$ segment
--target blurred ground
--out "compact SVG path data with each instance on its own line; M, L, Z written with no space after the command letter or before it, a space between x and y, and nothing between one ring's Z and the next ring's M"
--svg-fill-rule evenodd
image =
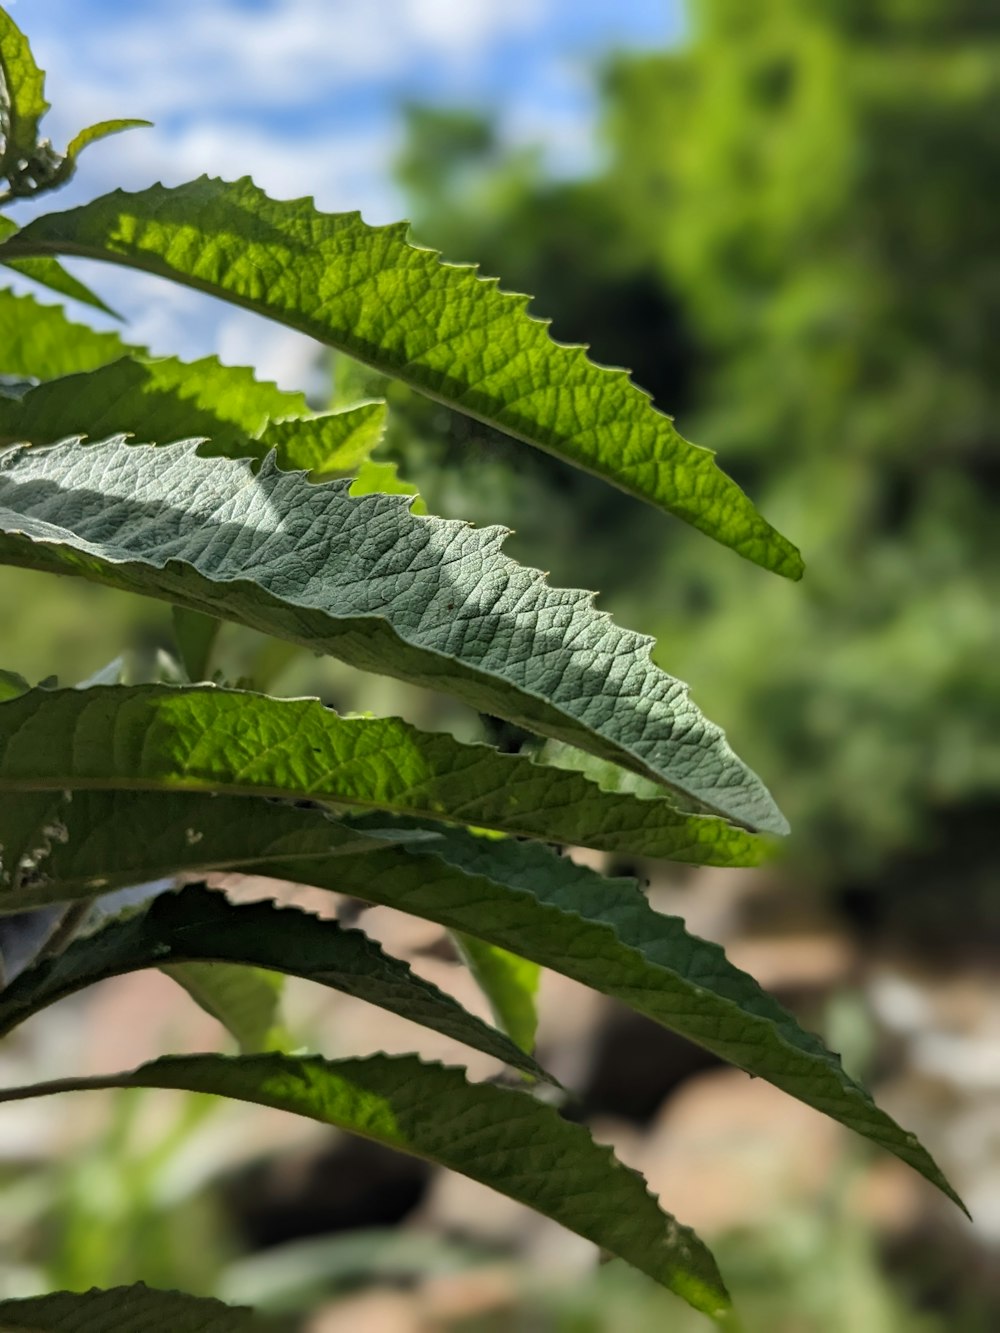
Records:
M714 1244L751 1331L988 1329L1000 1305L995 1272L1000 1232L1000 991L995 976L918 966L846 932L826 913L786 907L792 884L748 872L700 871L678 882L659 869L650 894L661 911L683 911L694 931L717 940L869 1079L878 1099L928 1143L974 1212L974 1228L901 1163L860 1144L831 1121L561 977L544 975L539 1058L581 1095L576 1111L629 1163L641 1169L664 1204ZM616 1265L594 1272L594 1247L478 1185L272 1111L144 1092L136 1098L79 1097L6 1109L3 1160L8 1203L0 1230L5 1288L34 1287L41 1226L48 1274L57 1282L168 1281L277 1309L313 1309L309 1330L604 1330L701 1327L671 1298ZM217 1049L221 1033L166 977L148 973L111 981L34 1019L3 1051L0 1078L20 1084L71 1065L82 1072L131 1066L160 1052ZM293 982L286 997L289 1024L310 1046L332 1056L417 1048L431 1058L465 1062L465 1049L357 1002ZM361 918L365 929L485 1018L485 1006L437 927L374 908ZM287 885L281 896L313 910L335 911L334 897ZM263 896L273 883L220 879L240 897ZM467 1060L476 1078L498 1072L484 1056ZM965 1314L954 1299L962 1286L976 1295Z

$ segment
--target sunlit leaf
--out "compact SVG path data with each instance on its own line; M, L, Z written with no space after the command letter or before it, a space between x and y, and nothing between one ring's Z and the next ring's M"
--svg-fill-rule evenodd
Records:
M536 1000L541 970L537 963L468 935L457 933L453 936L461 954L488 1001L497 1024L521 1049L533 1051L538 1021Z
M446 733L427 733L395 718L343 718L314 699L276 699L242 690L144 685L97 691L39 689L0 704L0 791L17 792L29 787L181 789L326 801L340 806L375 807L398 814L430 816L513 834L698 863L753 865L767 854L768 842L716 818L681 813L666 800L603 792L590 780L570 770L545 767L525 755L508 755L483 744L463 744Z
M470 268L443 265L435 253L408 244L406 224L370 228L357 214L324 215L308 200L273 202L248 179L230 183L204 177L179 188L154 187L135 193L116 191L81 207L36 219L0 247L0 258L76 255L109 260L192 285L297 328L465 412L601 476L633 494L674 513L755 562L794 578L803 569L797 550L759 515L741 489L717 467L710 451L688 444L624 372L595 365L582 349L553 342L544 323L526 314L526 298L504 292Z
M0 259L6 267L52 290L100 310L116 319L121 317L87 287L70 273L55 259L44 257L19 260ZM0 239L5 238L17 230L16 224L6 216L0 216ZM0 300L5 298L10 294L4 291L0 293Z
M153 123L149 120L133 118L120 118L98 122L78 132L70 141L66 149L65 158L70 164L75 164L81 152L90 145L109 136L121 133L134 128L151 127Z
M0 71L2 75L2 113L5 143L2 165L3 171L11 171L34 156L38 139L39 123L49 107L44 95L45 75L35 61L27 38L4 9L0 8Z

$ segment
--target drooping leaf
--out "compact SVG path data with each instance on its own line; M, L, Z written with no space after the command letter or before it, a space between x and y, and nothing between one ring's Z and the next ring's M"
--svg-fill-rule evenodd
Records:
M119 315L102 301L98 296L72 275L57 261L47 256L20 260L0 259L5 266L52 290L100 310L116 319L120 319ZM0 239L4 239L17 230L17 225L9 218L0 215ZM0 296L9 295L5 290Z
M101 332L70 319L63 307L40 302L33 295L0 289L0 367L6 372L26 377L35 382L95 369L139 351L130 348L116 332Z
M721 946L689 935L681 919L655 913L633 880L605 878L536 844L479 838L451 828L432 842L378 851L370 858L342 858L327 878L321 861L299 871L275 861L267 872L279 878L302 878L418 915L508 949L603 992L828 1115L900 1157L962 1207L960 1200L924 1147L878 1107L816 1035L810 1034L748 975L729 963Z
M230 1306L211 1298L196 1297L173 1291L156 1290L140 1283L133 1286L83 1292L60 1292L24 1299L0 1301L0 1328L13 1333L107 1333L198 1333L265 1333L265 1326L249 1309Z
M596 1145L582 1125L570 1123L526 1093L467 1081L461 1071L406 1056L330 1061L277 1054L251 1057L183 1056L156 1060L132 1072L97 1078L67 1079L26 1088L0 1090L0 1103L58 1092L117 1087L166 1087L211 1093L287 1110L352 1132L450 1168L523 1203L628 1262L709 1315L724 1316L730 1301L711 1255L694 1233L660 1210L638 1174L617 1162L609 1148Z
M717 467L710 451L688 444L626 374L589 362L584 349L554 343L543 322L526 314L526 298L504 292L470 268L443 265L435 253L408 244L406 224L370 228L356 214L322 215L309 200L276 203L247 179L232 183L203 178L172 190L158 185L135 194L117 191L76 209L39 218L6 241L0 256L16 258L62 254L104 259L155 273L220 296L297 328L463 411L603 477L640 498L671 511L757 563L794 578L802 574L799 553L759 515L741 489Z
M468 1045L537 1079L549 1078L536 1062L506 1036L466 1011L456 1000L411 971L409 965L387 954L362 932L271 901L234 905L222 894L194 884L177 893L164 892L139 909L113 919L97 931L77 939L62 952L24 971L0 996L0 1037L63 997L111 976L158 966L172 976L178 967L222 967L235 985L235 973L254 970L298 976L358 998ZM216 987L199 992L207 1009L228 1026L247 1048L265 1041L274 1023L278 991L272 980L268 992L246 988L227 997ZM196 974L174 978L186 987Z
M653 911L633 880L605 878L537 844L479 837L438 826L432 830L379 815L364 816L344 828L317 812L246 799L238 814L239 798L172 796L135 792L76 792L62 811L64 838L53 844L43 863L44 883L33 899L13 899L19 905L65 900L103 888L114 888L168 874L228 867L325 888L416 915L510 951L607 994L827 1114L900 1157L959 1203L929 1154L874 1103L818 1038L808 1033L749 976L731 965L720 947L689 935L682 921ZM380 840L409 834L417 839L386 847ZM354 856L351 836L372 839ZM0 809L16 806L25 797L11 794ZM141 837L120 838L122 827L141 831Z
M378 672L450 692L472 706L624 764L685 794L703 807L763 831L785 832L788 827L763 784L730 749L721 730L701 716L682 684L651 663L648 638L617 627L587 593L549 588L543 577L502 555L503 530L476 530L460 522L412 516L401 496L349 496L346 481L315 485L266 461L255 475L247 461L201 459L192 444L144 448L113 439L103 444L12 450L0 457L0 562L86 577L233 620Z
M640 800L630 794L605 793L585 777L569 770L544 767L525 755L507 755L483 744L464 744L445 733L426 733L396 718L342 718L316 700L275 698L240 690L142 685L92 691L39 689L0 704L0 791L20 791L30 787L182 789L315 800L449 820L514 834L632 854L666 857L689 862L734 865L757 864L767 852L767 842L716 818L679 812L666 799Z
M537 963L468 935L456 932L453 936L461 954L489 1003L496 1023L522 1049L530 1053L534 1049L538 1020L536 1000L541 970Z
M280 1048L279 1013L284 977L279 973L239 963L189 961L161 966L160 970L178 985L206 1012L216 1019L236 1040L242 1054L254 1054ZM127 970L139 969L131 959ZM4 997L0 995L0 1013L2 1013Z
M0 105L5 143L1 167L4 172L16 171L19 166L34 157L38 139L39 123L49 107L44 95L45 75L35 61L28 40L4 9L0 8L0 72L2 79L0 86Z

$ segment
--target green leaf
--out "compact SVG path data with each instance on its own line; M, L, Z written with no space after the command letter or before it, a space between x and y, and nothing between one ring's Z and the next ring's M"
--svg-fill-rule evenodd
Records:
M410 508L411 514L424 515L428 513L427 507L414 485L399 477L397 464L393 462L385 462L368 459L360 467L349 492L352 496L371 494L387 494L413 496L414 500Z
M387 411L386 403L380 401L365 403L302 420L271 421L263 432L263 445L276 449L281 466L309 471L317 478L335 475L353 474L363 467L370 454L380 443L384 435Z
M712 453L687 443L626 374L589 362L584 349L554 343L544 323L526 313L526 298L503 292L471 268L443 265L435 253L408 244L406 224L370 228L355 214L326 215L309 200L276 203L247 179L232 183L203 178L178 188L158 186L133 194L117 191L78 208L36 219L0 247L7 259L62 254L104 259L168 277L286 323L456 408L603 477L636 496L672 512L761 565L795 578L803 567L797 550L762 518L739 487L716 467Z
M268 872L278 878L300 879L422 916L517 953L609 995L846 1125L906 1161L963 1208L962 1203L925 1149L878 1107L816 1035L809 1033L747 974L730 964L720 946L689 935L682 920L655 913L633 880L605 878L536 844L480 838L459 830L445 830L435 841L376 851L371 857L339 859L327 875L321 861L302 867L273 863Z
M31 879L36 897L3 894L0 903L22 906L68 899L106 889L187 871L230 868L324 888L420 916L557 971L618 1000L821 1111L897 1155L960 1203L928 1153L873 1102L817 1037L807 1033L751 977L731 965L720 947L687 934L683 921L654 912L632 879L609 880L537 844L479 837L457 830L414 828L411 823L373 814L340 826L317 812L263 802L221 797L206 802L197 797L126 792L75 792L61 810L62 831ZM27 798L11 794L0 806L6 812ZM417 839L381 847L378 840L409 835ZM371 839L353 855L351 836ZM122 840L121 828L142 832Z
M30 295L0 289L0 369L44 381L95 370L126 358L157 366L160 388L185 389L197 408L215 408L220 419L234 423L249 435L259 435L272 417L282 418L307 414L309 406L303 394L282 390L272 383L257 380L250 369L224 367L212 356L189 365L174 358L153 358L145 347L127 343L115 332L99 332L70 319L61 307L43 304Z
M710 1253L696 1236L658 1208L640 1175L618 1163L608 1148L596 1145L585 1130L525 1093L467 1081L461 1071L406 1056L328 1061L318 1057L195 1055L158 1059L132 1072L104 1077L73 1079L0 1091L0 1103L68 1091L121 1087L180 1088L254 1102L312 1118L448 1167L523 1203L623 1259L709 1315L720 1317L729 1307L728 1296Z
M152 1289L141 1283L133 1286L83 1292L61 1292L26 1299L0 1301L0 1328L15 1333L132 1333L225 1333L263 1333L264 1325L247 1309L225 1305L214 1299Z
M30 294L19 294L9 289L0 289L0 369L39 381L98 368L139 350L129 348L116 332L99 332L70 319L62 306L43 304Z
M261 398L269 396L272 386L257 383L248 369L225 367L212 356L191 364L169 359L145 363L125 358L90 371L46 381L16 397L0 398L0 447L13 443L51 444L75 435L104 436L114 432L141 434L155 429L163 441L206 437L198 452L203 456L248 457L260 461L274 448L279 466L285 469L315 469L322 473L338 471L339 441L347 441L352 453L366 440L371 448L378 442L385 414L384 404L365 404L333 413L273 423L264 419L264 440L252 439L243 423L257 420Z
M652 664L649 639L616 626L587 593L549 588L540 572L522 568L501 553L505 531L410 515L403 496L349 496L346 481L315 485L266 461L255 475L248 462L199 458L193 444L146 448L115 440L98 445L9 451L0 458L0 562L75 574L242 623L368 669L450 692L475 708L577 745L676 789L706 808L763 831L785 832L788 827L763 783L732 753L721 730L702 717L683 685Z
M281 974L251 966L213 961L209 962L188 962L163 966L160 970L184 990L206 1012L218 1021L236 1040L242 1054L253 1054L280 1047L283 1042L279 1027L279 1011L284 978ZM141 965L132 959L126 959L126 971L138 970ZM4 1010L4 997L0 994L0 1015Z
M534 1050L538 1019L536 1000L541 971L537 963L468 935L456 932L453 936L461 954L488 1001L496 1023L522 1049L529 1052Z
M258 391L272 388L252 381L252 372L223 366L211 357L189 365L172 359L143 363L126 358L94 370L43 382L15 398L0 398L0 446L13 443L52 444L73 435L104 436L116 432L139 435L155 430L164 442L204 435L201 456L247 457L260 461L274 448L279 468L313 470L319 474L340 473L339 460L378 443L385 415L384 404L366 404L328 414L265 424L263 440L252 438L240 422L256 416L251 407ZM413 490L397 483L394 492Z
M114 333L99 333L69 320L60 309L41 305L31 298L0 290L0 370L44 381L13 402L0 404L0 443L48 444L76 435L96 437L116 432L172 440L203 435L211 442L199 452L262 459L271 448L276 450L280 467L306 469L318 475L356 472L382 439L387 408L383 402L366 402L350 408L317 415L310 413L305 397L257 380L249 368L223 366L214 356L189 364L174 358L151 358L145 348L129 346Z
M145 119L129 118L120 118L98 122L78 132L70 141L66 149L65 160L74 166L81 152L93 143L109 136L124 132L133 128L152 127L153 122Z
M96 308L116 319L120 319L119 315L55 260L50 258L28 258L21 260L0 259L5 266L61 294ZM17 225L9 218L0 215L0 239L5 238L17 230ZM0 297L11 295L6 291L2 291Z
M15 698L22 694L27 692L32 688L29 682L18 673L7 670L0 670L0 702Z
M2 75L2 114L4 135L6 140L1 167L5 172L14 170L34 157L38 138L39 123L50 105L44 98L45 75L35 62L28 40L6 12L0 7L0 71Z
M438 835L422 829L392 827L389 817L358 830L318 809L300 809L288 803L176 793L14 791L0 803L0 913L18 912L168 877L177 868L231 869L252 859L262 874L271 860L287 861L290 856L328 860L342 854L362 854L397 842L424 841ZM131 837L122 838L122 829L130 829Z
M602 792L590 779L570 770L545 767L525 755L508 755L482 744L463 744L446 733L426 733L396 718L343 718L313 699L284 700L239 690L202 686L139 685L87 691L36 689L0 704L0 790L138 787L308 799L447 820L519 835L631 854L666 857L698 864L753 865L764 858L769 843L719 819L680 812L665 800Z
M0 994L0 1037L60 999L108 977L158 966L189 990L187 982L201 983L193 997L233 1032L246 1049L266 1042L275 1020L278 992L272 972L300 977L363 1000L461 1042L535 1078L551 1081L538 1064L504 1035L466 1011L455 999L413 973L408 965L389 955L360 931L269 901L236 905L222 894L197 885L159 895L139 910L126 913L69 945L64 951L29 968ZM264 969L267 991L247 984L262 973L250 969ZM217 969L231 987L227 995L210 976ZM199 968L176 975L175 969Z

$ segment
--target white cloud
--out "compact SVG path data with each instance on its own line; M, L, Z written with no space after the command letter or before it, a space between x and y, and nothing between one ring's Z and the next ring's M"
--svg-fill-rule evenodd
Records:
M121 137L114 153L83 160L78 188L88 195L117 183L132 189L158 180L173 186L205 173L232 179L248 174L272 196L285 199L311 193L320 208L330 212L360 209L369 221L380 222L400 217L402 201L391 179L391 163L399 142L391 125L357 126L309 137L289 138L236 121L212 120L184 127L172 134L156 131L137 132Z
M149 3L134 6L124 17L99 22L60 21L61 0L34 0L32 37L59 100L71 99L82 120L121 114L123 105L153 117L182 113L189 116L220 108L259 112L309 106L367 83L397 80L422 62L441 63L449 71L475 79L476 68L489 58L491 47L504 36L532 31L544 20L550 0L332 0L277 0L267 8L249 11L236 0L220 0L188 5Z
M406 12L405 21L414 39L438 54L454 60L482 59L492 44L502 37L536 29L544 19L547 6L539 0L475 0L457 4L455 0L402 0L401 6Z

